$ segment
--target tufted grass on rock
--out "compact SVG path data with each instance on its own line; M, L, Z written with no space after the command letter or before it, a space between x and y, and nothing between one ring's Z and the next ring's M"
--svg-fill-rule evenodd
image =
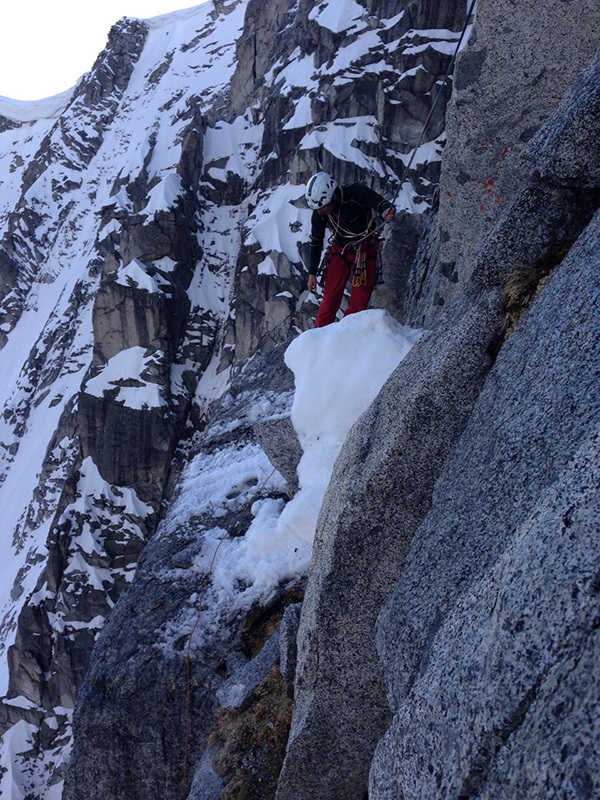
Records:
M514 330L523 314L537 296L551 275L565 257L573 244L573 240L563 239L555 242L548 247L542 257L534 264L513 270L507 277L504 283L502 307L503 313L503 325L500 333L505 341Z
M213 765L216 772L222 776L224 787L219 800L270 800L275 797L278 779L284 759L291 721L292 701L287 697L283 679L276 664L256 690L255 699L251 706L241 713L220 709L217 713L217 720L209 737L209 744L214 748Z

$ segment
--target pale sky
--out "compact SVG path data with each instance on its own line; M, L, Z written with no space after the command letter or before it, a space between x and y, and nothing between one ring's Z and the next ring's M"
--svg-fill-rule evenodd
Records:
M104 48L110 27L123 16L148 18L201 4L201 0L100 0L3 0L0 12L0 96L21 100L37 100L66 91L73 86L81 75L90 70L99 52Z

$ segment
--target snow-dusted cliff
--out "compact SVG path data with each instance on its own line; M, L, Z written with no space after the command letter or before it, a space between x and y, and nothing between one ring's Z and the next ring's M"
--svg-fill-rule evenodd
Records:
M594 797L600 789L597 718L593 711L597 581L594 431L597 421L597 331L598 65L592 61L599 37L600 14L589 0L549 0L515 14L513 3L479 0L475 23L463 1L210 0L202 5L151 20L123 19L111 30L106 48L72 92L34 104L0 100L0 493L4 562L0 584L2 795L20 800L146 800L153 797L360 800L397 798ZM306 180L320 165L342 182L360 179L395 201L400 212L382 253L386 281L373 298L376 309L299 337L312 323L318 299L304 291L309 216L302 199ZM455 85L442 79L466 21L468 45L458 60ZM441 96L404 184L398 185L440 87ZM518 316L556 270L521 323ZM520 279L510 305L506 284ZM555 323L562 336L546 338Z

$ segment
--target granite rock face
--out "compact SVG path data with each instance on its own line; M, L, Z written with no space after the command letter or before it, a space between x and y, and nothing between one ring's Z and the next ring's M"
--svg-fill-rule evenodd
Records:
M47 496L46 514L53 516L47 541L48 559L35 587L38 599L26 604L20 614L15 641L8 653L9 670L8 699L24 697L38 706L27 713L3 703L0 723L4 730L23 716L32 722L55 717L54 708L73 709L100 626L131 577L144 544L154 531L172 457L189 409L189 389L172 383L172 371L185 362L181 348L189 332L190 303L187 292L199 254L198 229L190 203L195 174L186 160L178 166L186 195L175 208L149 219L113 206L102 208L103 231L97 236L89 268L94 288L82 281L73 293L72 312L39 348L38 358L29 360L37 395L21 413L25 425L43 397L44 388L61 376L69 348L75 348L81 322L76 310L88 306L93 336L91 365L83 378L80 395L66 407L47 454L62 450L64 460L48 458L44 478L57 486L55 503ZM77 124L115 113L145 41L146 27L132 20L114 27L106 50L76 92L69 111ZM69 155L72 162L81 148L71 132L47 148L42 166L50 173ZM113 383L104 381L112 360L133 352L144 354L144 372L115 375ZM147 381L160 398L159 404L128 405L121 396L122 389L144 389ZM91 493L88 508L80 499L96 476L105 482L106 492ZM92 549L80 539L89 530L99 533ZM84 158L91 160L103 142L90 142ZM49 375L43 356L58 360ZM12 296L21 283L4 299L6 308L12 308ZM138 189L144 194L150 189L138 179ZM34 175L26 175L24 181L34 186ZM62 481L52 474L63 469ZM94 579L97 569L105 581ZM189 362L191 377L197 366ZM66 714L61 714L60 736ZM56 618L63 629L56 633ZM174 266L164 272L165 261ZM109 222L114 230L105 234Z
M269 205L270 194L292 174L293 182L302 183L321 161L342 182L364 178L364 167L373 167L374 187L389 194L393 190L386 185L416 142L431 104L431 89L448 63L447 44L454 41L465 19L461 3L410 4L402 18L392 24L398 9L372 2L368 18L358 17L354 36L378 37L377 58L384 58L387 69L356 74L374 61L371 49L357 46L352 73L331 63L332 48L340 51L353 42L321 25L310 4L282 2L267 11L262 3L248 2L242 32L235 45L236 66L227 95L216 97L211 107L190 101L177 173L186 192L172 212L147 216L144 203L155 189L148 170L153 145L137 175L118 177L113 187L118 199L124 191L133 206L126 214L118 202L102 211L108 236L101 241L102 270L94 307L94 354L78 407L82 453L92 459L108 482L133 488L139 500L156 510L163 496L173 490L184 462L197 447L212 448L235 436L241 447L248 437L257 440L294 489L298 447L288 419L291 384L273 389L274 373L268 375L269 392L277 394L276 415L247 420L250 428L223 437L192 435L193 444L179 441L185 423L212 420L213 409L186 406L189 394L171 395L172 371L188 366L188 392L213 357L218 374L261 350L273 349L275 357L290 334L309 326L315 305L298 299L304 272L300 251L268 247L249 232L267 215L280 210ZM104 644L119 635L111 625L99 644L77 712L75 758L67 789L68 796L118 791L116 779L95 776L93 790L84 767L101 742L92 732L105 711L116 726L121 713L126 713L128 735L137 740L133 694L113 708L110 672L114 657ZM120 404L120 386L99 398L89 388L114 357L131 348L144 348L148 376L170 406L136 412ZM416 162L410 175L412 203L426 210L431 199L431 182L437 179L448 85L427 135L438 155ZM329 146L321 128L355 125L361 118L378 121L377 142L363 141L359 126L351 146L361 153L362 170ZM204 259L207 291L226 295L228 318L220 321L205 310L186 306L191 267ZM316 71L310 93L310 119L292 123L300 96L307 91L284 77L298 51L314 61ZM241 122L250 133L238 143L234 161L214 155L220 135ZM160 292L151 294L120 276L139 267L160 285ZM286 218L277 223L298 233L300 213L286 196L282 202ZM417 224L407 214L404 224L414 232L402 242L405 269L415 247ZM220 204L242 209L247 216L224 223L218 219ZM240 3L215 4L215 15L224 24ZM176 658L161 668L159 685L166 685L180 661ZM153 86L166 78L170 59L148 77ZM127 668L144 682L144 663L132 657ZM158 543L147 551L147 559L157 564L164 553ZM230 525L241 536L249 522L247 513ZM437 34L430 47L427 31L449 28L440 41ZM172 770L177 768L174 746L164 752ZM109 749L116 766L121 762L121 744ZM176 616L184 601L177 595L169 609ZM104 695L92 692L94 682L109 686ZM149 764L156 750L140 751L140 758ZM389 306L399 308L400 287L389 300ZM156 517L152 514L143 531L151 534ZM148 777L135 790L143 793L154 778ZM133 596L147 574L141 567ZM214 648L217 653L232 646L228 640ZM199 741L206 733L206 719L198 730ZM301 142L318 122L319 131ZM227 253L215 254L227 239ZM128 595L123 600L124 615L129 604ZM209 719L208 699L202 707ZM398 39L403 46L386 47ZM257 379L255 390L266 391Z
M597 214L503 347L462 434L435 487L432 508L416 533L401 577L380 618L378 640L395 721L378 747L371 774L370 798L474 796L482 797L595 796L600 788L596 715L598 579L600 553L597 540L599 395L597 381L600 286L598 279L600 218ZM582 663L590 664L591 674L583 676Z
M278 791L278 798L311 798L320 793L329 798L363 798L370 761L376 743L389 723L389 713L375 641L375 622L402 566L414 532L429 509L433 487L443 463L474 402L491 361L490 352L498 324L498 298L495 292L477 304L455 309L455 316L421 339L389 379L375 401L353 427L338 458L321 511L299 631L294 716Z
M85 681L78 695L78 710L74 719L74 752L64 789L65 798L114 798L132 800L158 796L177 797L183 772L186 723L186 707L193 724L188 745L190 771L199 762L205 747L205 738L212 723L215 706L212 679L215 663L204 664L194 658L190 679L195 689L188 693L185 664L185 637L171 653L157 646L156 634L186 609L186 601L197 589L197 579L191 574L187 580L180 574L175 591L166 568L175 566L178 556L193 540L188 531L179 536L153 542L146 547L138 568L136 583L122 592L118 612L110 617L112 623L104 627ZM219 661L225 654L214 647L211 658ZM140 710L140 689L145 699ZM158 772L155 767L157 762L164 765Z
M594 145L600 124L600 50L568 92L565 99L532 139L523 153L533 174L507 206L486 238L474 262L471 291L484 287L503 284L509 275L530 267L537 268L544 262L550 266L555 266L584 229L600 205L600 173Z
M254 659L243 636L246 615L225 607L214 612L222 617L222 625L215 624L206 595L211 570L204 554L216 532L220 539L242 539L253 519L250 507L256 500L281 502L283 479L268 480L271 466L255 441L252 425L260 421L260 410L285 413L290 401L289 373L278 348L256 359L232 382L231 389L212 411L210 422L196 441L195 452L205 473L221 468L221 450L229 448L240 459L249 452L248 478L243 485L199 495L196 504L178 506L182 483L176 485L170 508L138 559L135 581L125 588L98 638L74 711L74 746L63 795L67 800L144 799L151 797L179 798L182 787L194 797L204 797L198 783L205 774L213 787L221 784L203 755L218 707L237 710L250 704L255 686L279 658L278 633L272 636Z
M417 273L409 284L407 317L412 323L429 325L442 311L443 307L462 294L472 274L477 252L497 220L535 174L526 152L528 144L559 104L575 80L594 55L600 36L600 14L597 5L584 1L566 4L558 0L550 0L539 5L520 8L517 20L513 2L485 2L477 3L477 21L468 45L457 60L453 98L449 108L447 128L448 143L444 151L438 221L439 258L433 262L427 275ZM425 293L422 287L425 278L429 285Z
M520 142L518 157L501 162L503 195L480 234L466 205L448 199L456 183L467 185L455 162L471 143L466 127L473 109L459 90L453 108L453 136L440 187L440 213L429 218L408 281L404 319L432 326L353 429L342 449L323 505L299 631L294 716L277 799L316 796L362 798L370 767L369 798L545 797L547 785L553 795L594 797L599 783L593 679L582 678L582 698L576 697L571 671L579 645L588 664L598 655L595 633L598 548L592 533L597 515L597 485L587 472L597 450L597 310L598 206L597 157L599 72L597 57L591 61L557 108L548 83L534 104L538 122ZM488 26L496 10L482 6L479 11L473 39L460 64L472 71L467 87L495 148L505 123L484 90L494 79L491 65L471 52L496 29ZM543 280L555 272L507 341L500 296L507 279L527 274ZM466 382L464 392L442 400L451 383L445 366L456 381L477 352L493 361L501 353L489 375L484 360ZM466 353L444 361L445 341L459 339L466 324L473 334L462 342ZM521 39L534 23L528 16L505 33ZM594 53L587 38L577 56L580 70ZM557 55L575 38L575 29L565 26ZM373 745L387 724L386 712L394 718L370 762ZM454 261L447 260L451 242L465 249ZM540 732L556 708L551 737ZM506 116L534 113L517 106L506 109ZM572 560L563 564L563 547L573 547ZM443 225L452 213L452 241ZM584 734L573 728L587 716ZM570 508L579 525L572 532ZM377 654L373 633L378 622ZM529 757L537 765L529 775Z
M15 769L17 792L36 800L55 798L65 774L64 800L145 800L152 798L214 800L233 786L209 734L222 715L252 714L256 694L281 670L270 714L296 703L277 800L372 798L595 798L600 790L598 742L598 273L600 221L598 6L588 0L545 0L533 7L479 0L475 25L402 191L383 254L385 281L372 300L409 324L428 329L347 438L322 508L308 587L280 585L250 609L202 603L209 555L220 542L241 544L260 509L281 509L295 488L299 446L289 419L294 384L281 356L289 339L311 325L316 301L303 292L308 231L302 184L320 166L342 181L364 180L391 199L464 23L465 2L361 0L340 4L285 0L215 0L168 22L120 21L92 70L47 121L0 119L0 133L19 143L0 155L0 169L9 174L0 205L0 340L15 379L1 415L0 488L10 486L11 468L45 448L23 509L5 525L6 547L20 564L0 621L0 635L10 646L8 692L0 707L6 769ZM548 281L509 337L500 296L507 278L523 272ZM234 486L218 473L227 459L245 472Z

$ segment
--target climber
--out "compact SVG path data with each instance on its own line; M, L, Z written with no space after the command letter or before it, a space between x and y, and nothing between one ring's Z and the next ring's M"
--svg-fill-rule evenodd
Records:
M343 297L348 278L352 275L352 286L345 315L366 309L376 282L378 244L375 229L375 216L378 212L385 222L390 222L395 214L394 206L361 182L340 186L328 173L320 172L311 177L307 185L306 198L308 206L313 209L310 245L309 273L307 287L309 292L314 292L316 285L326 228L332 231L330 240L324 259L323 297L315 321L315 327L322 327L334 322Z

